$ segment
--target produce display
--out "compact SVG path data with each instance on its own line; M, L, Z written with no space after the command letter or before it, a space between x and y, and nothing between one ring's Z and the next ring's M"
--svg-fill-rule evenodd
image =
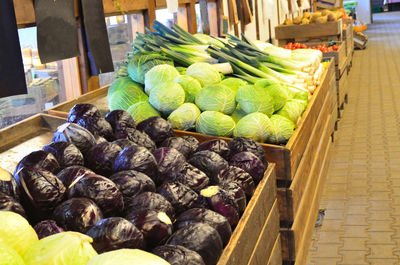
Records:
M313 23L321 24L322 23L326 23L332 21L336 21L347 16L343 9L333 10L324 9L324 10L319 11L312 13L308 12L304 12L302 16L298 16L293 19L288 18L284 21L283 25L301 25Z
M134 50L127 55L126 65L120 68L119 75L110 87L107 96L110 110L127 110L137 124L151 117L161 117L167 119L174 129L194 131L204 134L228 137L248 137L256 141L274 144L286 144L293 132L307 106L309 98L320 81L324 68L321 62L322 52L318 50L308 49L287 50L262 41L250 41L242 35L242 40L233 36L223 39L216 38L201 34L192 35L177 25L168 28L156 20L153 27L156 32L139 33L133 44ZM165 139L156 140L161 142Z
M338 51L340 47L340 45L336 45L335 41L331 42L328 45L324 44L319 45L315 46L309 47L305 44L295 42L295 43L290 42L285 46L283 48L291 50L302 49L315 49L319 50L324 53L335 51Z
M54 133L52 142L46 145L40 150L28 154L17 164L14 175L0 168L0 264L19 265L46 265L167 264L186 264L211 265L217 263L221 254L263 175L268 165L264 149L252 139L240 137L228 142L218 139L199 143L193 136L176 137L170 122L158 116L150 117L138 123L125 110L114 110L102 118L98 109L90 104L77 104L70 111L67 122L59 126Z

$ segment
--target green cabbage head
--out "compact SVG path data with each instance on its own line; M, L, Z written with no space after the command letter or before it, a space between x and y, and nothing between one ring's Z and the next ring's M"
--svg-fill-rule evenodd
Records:
M137 124L146 119L155 116L160 116L159 112L151 106L149 102L145 102L143 101L133 105L127 109L127 112L129 112L134 120L136 124Z
M234 131L234 137L247 137L259 142L265 142L271 133L271 128L272 124L268 116L260 112L255 112L250 114L249 114L239 120Z
M28 265L86 265L89 260L97 255L97 253L91 245L92 238L86 235L76 232L62 232L43 238L32 245L24 255L25 264Z
M172 125L173 128L176 129L183 130L187 130L191 129L195 127L196 120L199 116L201 112L197 106L195 104L191 103L185 103L179 107L169 115L168 120Z
M247 113L241 109L239 104L238 104L235 110L231 115L232 118L235 122L236 123L242 118L247 115Z
M147 95L139 88L134 86L130 87L126 87L125 89L121 89L114 92L111 96L107 96L108 104L111 111L119 109L120 110L126 110L132 105L142 101L148 101L149 99Z
M136 249L120 249L118 250L110 251L99 255L91 259L86 265L131 265L135 264L140 265L171 265L167 261L151 253L142 250Z
M203 111L217 111L221 112L225 114L230 114L234 111L236 107L235 96L235 92L228 87L220 84L213 84L215 85L210 85L203 87L197 95L195 101L196 105Z
M24 261L20 255L13 249L9 246L4 243L0 243L0 264L9 265L25 265Z
M299 120L307 105L307 104L304 100L294 99L289 99L286 103L282 109L281 109L276 113L278 114L285 117L289 119L295 124L297 124Z
M132 81L132 79L128 76L129 77L124 76L126 77L119 77L114 80L110 86L107 93L107 97L111 97L112 94L117 91L124 90L127 88L132 87L136 87L143 91L143 89L142 85L136 82Z
M193 103L195 100L196 95L197 95L202 88L200 82L194 78L190 76L186 75L181 75L176 77L173 81L178 84L181 85L185 92L185 102L188 102Z
M150 92L149 101L152 106L159 111L165 114L169 114L175 110L184 103L185 99L185 93L182 87L178 84L172 81L170 81L162 84L158 87L154 89Z
M200 83L203 86L220 83L221 81L221 76L216 68L212 65L211 64L202 62L198 62L193 64L188 67L186 71L186 75L189 75L197 79Z
M240 89L239 88L248 84L245 80L238 78L237 78L230 77L223 80L222 80L220 84L227 86L236 92Z
M163 65L159 65L155 66L148 71L145 76L145 90L146 94L150 94L151 90L160 86L169 81L173 81L176 77L180 75L178 71L177 71L175 67L167 64L161 64Z
M270 119L271 123L271 133L268 137L266 141L269 143L274 144L285 144L289 139L293 133L295 128L295 124L290 120L285 117L278 115L272 115Z
M228 137L232 136L232 134L235 128L235 122L231 117L220 112L214 111L205 111L199 116L196 122L196 131L203 134L212 135L217 136Z
M289 97L289 94L287 86L278 82L263 79L256 82L256 85L262 87L272 96L274 103L274 110L276 111L282 108L286 102Z
M253 85L246 85L241 87L238 91L236 95L236 100L240 106L242 110L249 114L256 112L260 112L270 116L274 113L274 102L272 97L267 91L267 90L259 86Z
M0 211L0 242L10 247L16 251L22 257L31 245L38 241L38 237L35 231L32 227L24 217L16 213L9 211Z
M167 64L173 66L173 60L164 56L160 55L159 53L147 52L135 52L129 60L127 70L129 75L131 79L139 83L144 84L145 80L145 74L156 65Z

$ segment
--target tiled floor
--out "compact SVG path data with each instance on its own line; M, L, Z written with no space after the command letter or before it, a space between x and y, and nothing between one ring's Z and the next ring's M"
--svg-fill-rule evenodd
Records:
M374 15L374 24L369 26L367 33L369 40L368 49L361 51L355 51L348 84L350 87L349 104L345 106L344 117L340 122L333 149L333 154L320 208L326 209L323 225L314 232L312 245L309 252L308 265L326 265L344 264L348 265L365 264L387 265L400 263L400 12Z

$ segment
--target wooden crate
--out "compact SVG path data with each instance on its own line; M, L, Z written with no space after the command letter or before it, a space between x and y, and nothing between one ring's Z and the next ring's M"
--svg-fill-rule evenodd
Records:
M259 183L255 192L231 237L229 242L221 256L217 265L243 264L261 265L266 263L270 258L272 254L280 256L276 253L273 253L275 243L279 236L279 225L278 206L276 198L276 189L275 185L276 180L275 167L273 163L270 163L265 173L263 180Z
M348 74L346 70L341 76L339 80L336 80L337 94L337 99L338 107L341 109L343 109L344 105L344 103L347 103L347 97L349 88L348 88L347 84Z
M329 87L330 77L335 74L335 67L333 59L324 72L320 84L316 89L294 133L285 146L266 144L262 144L266 152L268 160L276 164L277 180L282 181L289 181L293 180L297 167L301 159L308 142L309 137L319 114L320 110ZM99 107L104 115L108 110L107 102L105 98L107 94L108 87L104 87L100 89L84 95L76 99L58 105L48 110L48 113L57 116L66 118L70 109L77 103L91 103ZM219 138L227 140L232 140L232 138L227 138L211 136L192 132L176 130L176 135L191 135L202 141L212 139Z
M314 23L302 25L280 25L275 27L275 38L278 40L301 40L324 37L325 39L329 39L339 35L340 36L342 32L342 20L334 21L321 24Z
M342 35L342 39L345 40L346 40L346 52L349 57L350 55L354 49L354 45L353 30L353 20L346 20L348 21L344 21L343 24L347 25L347 29L343 29Z
M333 119L332 114L330 118L326 122L323 135L315 153L315 158L312 165L311 164L310 175L306 184L306 191L301 201L293 224L289 229L285 228L281 229L282 250L283 260L287 263L293 263L299 265L305 265L306 263L308 251L311 243L314 228L318 213L322 190L326 178L330 157L330 150L332 143L330 133Z
M282 252L280 235L278 235L278 237L275 242L271 255L268 261L267 265L282 265Z
M79 97L72 100L61 103L47 110L47 113L58 117L67 118L68 114L70 110L75 104L82 103L90 103L96 106L100 111L103 116L109 112L108 102L106 97L108 91L109 85L103 87L83 95Z
M325 135L325 134L329 136L334 132L335 124L337 120L337 98L335 82L335 78L331 77L329 90L324 100L321 111L309 137L309 143L304 151L302 159L297 169L295 177L288 188L284 187L278 187L278 200L280 203L280 211L281 227L290 227L296 220L301 209L301 203L306 194L315 192L312 190L307 190L307 182L315 176L312 173L312 166L315 160L318 159L318 144ZM328 120L329 122L329 126L325 125Z
M60 118L45 114L38 114L13 125L0 130L0 155L1 167L13 172L16 166L21 159L28 154L33 151L41 150L43 146L51 142L53 134L57 127L65 122L65 120Z

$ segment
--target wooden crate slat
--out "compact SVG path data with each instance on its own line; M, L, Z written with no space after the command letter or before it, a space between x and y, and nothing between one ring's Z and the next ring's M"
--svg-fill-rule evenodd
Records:
M282 265L282 255L281 242L281 238L279 234L278 237L275 243L270 257L268 261L267 265Z
M316 219L317 219L322 190L324 185L328 169L330 158L330 150L332 143L331 141L328 141L328 145L324 154L324 159L323 164L318 181L317 188L317 192L314 198L310 208L310 215L308 221L305 225L305 229L303 237L299 244L300 246L297 253L296 258L295 265L305 265L307 261L307 256L312 239L312 236Z
M331 143L330 139L331 133L328 133L330 123L331 114L326 122L324 135L321 140L311 172L311 176L307 184L306 189L293 224L292 228L294 232L294 250L296 262L301 259L303 251L302 248L308 248L309 246L304 245L304 240L310 240L318 211L320 195L322 187L321 183L325 179L326 175L322 177L321 171L323 171L325 166L327 153ZM308 249L305 254L306 256Z
M316 156L319 146L318 144L325 133L330 136L333 131L325 132L324 129L326 129L326 122L331 115L333 111L335 105L336 99L335 86L331 86L330 90L325 99L325 102L322 108L322 110L314 128L313 127L313 132L310 138L313 143L308 145L304 153L304 156L298 169L296 172L296 175L288 191L287 196L289 206L291 206L287 209L294 212L290 215L295 217L299 209L299 206L302 199L306 192L306 186L307 182L312 176L312 161L316 160Z
M339 80L336 81L337 90L338 98L338 106L341 107L345 100L345 97L348 92L347 89L347 81L348 75L346 70L342 75Z
M264 225L261 232L250 258L248 265L260 265L265 263L266 258L270 257L273 250L274 245L276 242L275 238L278 238L279 234L279 217L278 204L276 200L275 200L274 204Z
M274 166L272 163L266 171L263 180L259 183L255 192L232 235L230 240L218 262L217 265L246 264L249 260L255 245L260 234L266 218L271 210L276 198L275 177L275 171Z
M333 21L325 23L320 24L314 23L302 25L280 25L275 28L275 39L287 39L306 38L326 36L337 35L341 34L342 26L342 21L340 20L338 21Z

